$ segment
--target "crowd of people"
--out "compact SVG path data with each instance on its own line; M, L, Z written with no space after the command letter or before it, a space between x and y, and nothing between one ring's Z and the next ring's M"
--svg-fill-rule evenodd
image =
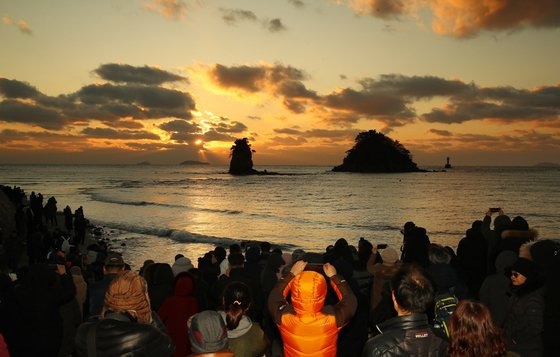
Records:
M342 237L319 253L298 249L286 253L266 242L241 242L226 247L218 246L193 262L179 251L173 262L145 261L139 271L133 271L121 254L111 251L104 241L83 245L87 222L81 207L73 213L68 206L64 211L65 223L62 230L42 212L42 195L32 193L30 201L21 189L2 186L2 190L16 206L14 232L8 232L13 240L25 242L28 260L5 261L0 279L0 356L365 356L471 356L475 357L528 356L560 356L560 306L560 243L550 239L541 239L522 217L509 218L502 210L488 210L482 220L474 221L455 250L431 242L426 229L407 221L401 231L403 239L401 249L361 238L355 248ZM56 198L48 201L56 206ZM3 235L2 246L7 246Z

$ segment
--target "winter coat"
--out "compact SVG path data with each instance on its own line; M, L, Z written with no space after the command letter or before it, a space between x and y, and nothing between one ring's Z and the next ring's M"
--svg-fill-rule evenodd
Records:
M486 277L487 265L487 243L480 231L473 228L467 230L467 235L459 242L457 250L457 260L459 267L459 271L465 282L470 292L471 296L476 296L485 277Z
M72 300L75 295L75 289L69 274L59 275L46 264L37 264L29 267L29 271L24 280L15 290L15 313L16 317L14 331L18 342L16 347L22 356L56 356L60 348L63 331L62 319L59 311L60 306Z
M459 300L464 299L468 297L468 290L466 286L452 266L448 264L430 264L427 270L427 273L434 283L434 288L436 295L449 292L451 291Z
M510 277L506 275L507 272L517 259L517 257L515 253L511 251L504 251L497 256L495 264L496 273L486 277L482 284L479 294L480 301L486 305L490 311L497 325L501 326L505 320L508 302L509 300L509 287L511 283Z
M147 275L146 279L148 287L148 292L152 310L157 312L164 300L173 295L174 289L174 277L173 272L169 264L163 263L153 263L147 270Z
M83 309L87 294L87 285L81 273L77 274L79 275L72 274L72 278L76 289L76 299L82 315L83 317Z
M259 324L252 322L250 318L246 316L242 316L238 326L232 330L228 330L228 341L229 349L233 352L235 356L244 357L258 357L263 356L268 344L267 339ZM226 324L226 313L223 311L218 311Z
M411 314L413 315L398 316L387 321L377 326L381 334L371 339L366 343L362 356L365 357L386 357L425 356L436 357L443 356L447 344L441 339L435 335L428 323L428 317L424 314Z
M188 336L188 329L187 322L191 316L198 312L198 305L194 293L194 282L192 277L187 273L181 273L176 279L174 294L165 300L159 309L158 314L162 322L165 324L166 328L174 343L176 348L174 356L179 356L183 357L191 353L191 348Z
M10 355L6 344L2 335L0 333L0 357L9 357Z
M543 349L542 333L543 331L544 301L542 289L525 289L522 285L511 297L509 303L505 321L503 327L505 337L508 349L519 354L524 357L537 357L542 355Z
M90 318L97 318L100 316L104 303L104 298L110 284L116 276L116 273L111 273L103 276L103 279L97 282L93 283L89 286L89 314Z
M519 253L519 249L523 244L528 242L533 241L538 237L538 231L533 229L525 230L517 230L510 229L504 230L501 234L501 239L499 243L499 252L506 250L510 250Z
M494 263L496 258L500 251L499 250L501 232L507 229L511 223L510 218L506 215L498 215L494 220L494 230L490 229L490 224L492 220L491 216L486 215L482 220L481 231L487 243L487 273L494 273Z
M155 314L152 315L153 320L151 324L142 324L131 320L128 315L120 313L108 313L103 319L93 322L87 322L80 325L75 339L77 356L90 356L89 349L94 349L97 357L111 357L115 356L146 357L156 356L160 357L172 356L174 351L174 346L172 340L163 330L161 323ZM90 346L89 341L93 337L94 344Z
M390 280L400 268L403 264L399 262L389 265L381 263L375 264L375 255L372 254L368 260L367 269L369 273L373 276L373 283L371 288L370 301L370 309L373 310L380 303L381 299L381 295L382 289L386 281L390 281Z
M336 356L336 347L339 330L353 317L357 307L357 301L348 284L339 274L331 277L330 282L340 301L335 305L323 305L327 291L327 285L325 279L322 275L312 271L305 271L295 276L290 273L278 282L270 294L268 301L268 308L274 322L278 325L284 344L284 356ZM287 304L286 297L291 292L291 304Z
M74 350L74 341L76 333L78 327L82 322L82 312L80 311L79 304L75 298L60 307L60 314L62 318L63 324L63 334L61 342L61 346L58 355L62 357L71 355Z

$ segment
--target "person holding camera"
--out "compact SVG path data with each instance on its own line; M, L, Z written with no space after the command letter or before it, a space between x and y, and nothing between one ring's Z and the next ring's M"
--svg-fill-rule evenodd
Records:
M338 275L335 267L328 263L321 266L325 275L329 280L340 301L334 305L324 305L325 298L327 291L327 284L324 276L316 271L319 266L314 266L304 261L299 261L294 264L289 273L278 282L271 292L268 301L269 311L274 321L278 325L284 344L284 356L298 356L305 355L336 356L338 333L342 327L350 321L357 308L357 300L349 286L342 276ZM292 304L288 303L286 299L290 292Z

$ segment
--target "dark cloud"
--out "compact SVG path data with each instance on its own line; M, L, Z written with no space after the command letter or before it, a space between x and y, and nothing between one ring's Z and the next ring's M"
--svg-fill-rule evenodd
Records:
M270 93L272 95L285 98L284 105L291 111L295 113L300 113L305 111L305 106L297 100L301 99L318 98L317 93L306 88L302 81L309 77L303 71L293 67L278 64L274 65L269 65L249 66L245 65L228 67L220 64L217 64L209 69L210 78L218 85L224 88L240 90L252 93L261 91Z
M303 113L306 111L306 107L305 103L299 101L286 98L283 102L284 107L288 109L290 111L294 113L299 114Z
M461 94L469 91L472 87L459 80L449 80L433 76L407 76L395 74L386 74L380 76L378 80L367 78L360 81L360 83L366 92L377 93L383 92L417 99L424 98L429 98L437 96L451 96Z
M159 68L146 66L138 67L125 64L110 63L106 64L103 64L93 71L103 79L114 82L119 82L140 84L153 85L159 85L167 82L184 81L187 79L183 77L160 69Z
M223 133L240 133L245 131L248 129L246 125L240 122L234 121L230 122L232 123L221 123L217 125L216 124L213 128L216 132Z
M345 137L350 138L354 138L359 130L353 129L338 130L334 129L319 129L301 130L294 128L279 128L272 130L276 133L281 134L285 134L293 137L296 136L301 136L306 138L310 138L337 139Z
M175 144L170 144L158 142L158 143L133 142L132 142L127 142L126 145L131 148L137 150L148 151L152 151L164 149L170 149L178 146Z
M303 82L308 78L305 72L293 67L280 65L236 66L229 67L217 64L208 70L210 78L220 87L252 93L261 92L280 98L283 105L293 113L304 113L311 107L314 115L334 126L348 127L362 120L378 120L385 124L384 131L411 123L420 119L428 122L459 123L471 120L487 119L506 122L521 121L538 121L547 122L547 126L554 127L560 116L560 86L544 86L531 90L508 87L482 87L456 79L449 79L433 76L408 76L396 74L386 74L376 78L364 78L358 82L360 87L356 88L347 87L322 95L306 87ZM439 107L434 107L426 113L417 114L415 105L421 100L429 100L439 98L447 103Z
M6 98L14 98L29 99L37 97L42 95L36 88L27 83L16 80L12 80L4 78L0 78L0 95Z
M229 67L219 64L217 64L212 68L210 73L215 82L221 86L227 88L235 88L250 92L256 92L260 90L258 83L264 79L267 70L263 67L254 66L254 67L244 65L240 66Z
M560 119L560 86L544 86L533 90L517 89L510 87L498 87L480 88L471 84L471 90L463 95L455 95L450 97L451 103L441 108L435 108L421 117L428 122L455 123L460 123L471 120L490 119L506 122L519 121L540 121L544 120L553 121Z
M144 126L141 122L132 120L119 120L115 121L104 121L103 123L109 127L118 128L136 129L140 129L144 128Z
M222 19L229 25L236 25L240 21L253 21L253 22L258 20L258 18L252 11L240 9L230 9L220 8L220 12L222 13Z
M210 130L203 134L203 139L205 142L218 141L233 141L237 138L235 137L223 132L219 132L213 129Z
M307 143L307 139L303 137L294 137L296 138L289 136L275 136L270 139L270 145L275 145L294 146L298 146Z
M170 139L178 143L188 143L193 142L201 137L201 135L199 135L187 132L172 132L171 136L170 134Z
M280 134L298 135L302 134L302 131L292 128L282 128L278 129L274 129L274 132Z
M269 21L265 23L268 30L268 31L273 32L279 32L284 31L287 29L280 19L278 18L274 18L276 19L269 20Z
M130 140L131 139L141 139L156 140L160 140L160 137L156 134L146 131L122 130L117 130L110 128L84 128L81 132L83 135L92 138L120 139Z
M115 85L107 83L98 85L88 85L83 87L72 96L85 104L96 105L100 105L111 112L112 105L116 105L121 110L128 106L128 110L127 115L137 118L153 118L174 117L188 119L192 117L191 111L196 109L195 103L192 97L187 93L176 90L153 86L147 86L131 84L125 85Z
M200 127L194 123L186 122L188 121L178 119L161 124L158 127L168 132L174 132L195 133L200 130Z
M453 135L454 134L449 131L445 130L434 129L430 129L429 132L435 134L439 136L444 136L448 137Z
M413 121L415 117L415 113L413 109L409 107L410 100L406 98L392 93L374 92L367 90L358 91L350 88L346 88L338 92L327 95L322 98L320 103L330 108L346 111L372 119L377 119L391 125L397 126L404 125Z
M382 18L382 19L395 18L403 14L406 10L406 3L411 1L403 0L357 0L356 2L359 7L359 11L367 12L369 14L375 17Z
M301 0L288 0L289 3L298 8L303 8L305 5L305 3Z
M249 119L254 120L262 120L262 117L254 115L250 115L246 117Z
M458 0L454 1L428 0L420 2L413 0L354 0L352 5L356 12L369 14L375 17L384 19L397 18L408 13L416 17L425 5L435 15L431 25L434 31L441 34L464 38L477 36L481 31L508 31L525 28L560 28L560 2L553 0L511 1L480 0Z
M10 99L0 102L0 121L22 123L41 127L47 129L51 129L55 130L62 129L66 123L66 119L57 111L47 108Z

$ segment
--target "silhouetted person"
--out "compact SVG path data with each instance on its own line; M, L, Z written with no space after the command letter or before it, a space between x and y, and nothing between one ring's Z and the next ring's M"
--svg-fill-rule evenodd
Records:
M73 217L71 208L67 205L63 211L63 212L65 219L65 227L68 233L72 232L73 230Z
M99 318L101 314L104 302L104 298L110 284L114 279L118 273L124 270L124 261L121 255L117 253L109 253L105 261L103 268L103 279L90 285L89 290L89 312L90 318Z
M48 199L47 203L44 208L44 213L47 225L48 224L52 224L50 225L56 226L58 225L57 218L57 202L53 195Z
M83 245L85 240L85 234L86 230L87 222L83 214L83 210L81 206L77 209L74 214L74 226L76 241L76 245Z
M482 221L476 221L472 223L472 227L466 231L466 237L460 240L457 250L457 256L460 272L466 283L472 296L478 296L478 292L486 275L487 265L486 266L487 256L487 243L482 234L481 229Z
M55 269L47 264L37 264L30 266L27 275L16 288L15 294L16 298L16 313L18 318L14 327L18 337L18 349L21 356L56 356L60 349L63 331L62 320L59 310L61 306L75 297L75 289L71 277L66 272L63 258L54 265Z

